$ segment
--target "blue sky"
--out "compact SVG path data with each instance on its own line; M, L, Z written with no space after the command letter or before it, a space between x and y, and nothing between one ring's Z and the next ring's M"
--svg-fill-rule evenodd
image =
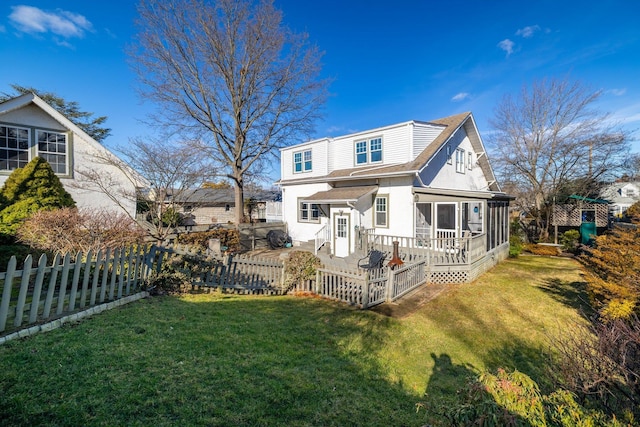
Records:
M515 94L535 79L563 77L581 81L594 89L604 91L597 107L610 113L630 130L640 129L640 3L634 0L598 1L426 1L326 0L319 2L299 0L275 0L275 5L283 11L286 25L299 32L306 31L323 52L323 75L334 80L329 89L332 95L324 107L324 120L317 123L315 137L334 136L409 120L429 120L472 110L482 135L491 132L489 121L496 105L505 94ZM3 0L0 6L0 56L5 59L0 67L0 91L8 92L11 82L57 93L67 99L78 101L83 109L109 117L107 125L113 129L105 144L110 147L126 144L129 137L149 135L150 131L141 121L152 108L137 96L135 76L130 70L124 48L134 34L135 0L88 1L84 0ZM640 153L640 141L634 141L633 150Z

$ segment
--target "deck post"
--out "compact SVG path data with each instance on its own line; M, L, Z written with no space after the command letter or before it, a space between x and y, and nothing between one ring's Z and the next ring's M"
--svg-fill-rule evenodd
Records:
M387 270L388 278L386 290L386 294L385 301L388 302L392 301L393 295L394 283L394 279L395 277L393 269L391 267L387 267L388 271Z
M368 307L369 301L369 289L370 285L369 280L370 276L368 271L367 271L364 278L362 290L362 308L365 309Z

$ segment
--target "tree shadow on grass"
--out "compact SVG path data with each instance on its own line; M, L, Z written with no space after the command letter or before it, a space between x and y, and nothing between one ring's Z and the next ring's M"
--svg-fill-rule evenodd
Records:
M159 297L145 300L87 319L71 328L63 328L0 348L0 361L5 369L0 374L0 418L12 425L160 425L247 426L252 425L331 426L420 426L425 424L425 414L415 412L419 396L388 380L388 371L375 356L381 352L395 322L391 319L324 301L287 298L222 298L213 300ZM33 399L33 390L38 390L38 399Z
M569 307L574 309L581 314L584 318L588 319L594 314L590 304L587 292L587 283L582 281L564 281L557 278L550 278L543 281L538 287L551 296L557 301Z
M552 359L549 352L549 347L539 346L533 346L520 339L514 339L498 348L491 349L484 357L484 359L488 369L493 372L499 369L504 369L508 371L518 371L527 375L538 384L541 389L548 392L553 390L554 384L552 374L553 369L552 365Z
M477 371L470 365L452 363L451 357L447 354L436 355L432 352L431 356L434 361L434 368L425 392L425 401L419 405L431 414L430 420L436 425L449 426L486 425L501 425L527 426L531 425L527 420L499 405L495 399L479 381Z

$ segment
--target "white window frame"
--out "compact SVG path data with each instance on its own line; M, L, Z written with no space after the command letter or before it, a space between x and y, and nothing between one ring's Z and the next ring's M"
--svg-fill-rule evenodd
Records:
M293 173L303 173L312 171L312 149L297 151L293 153ZM297 170L297 165L300 165L300 170ZM296 158L296 156L299 156L299 162Z
M373 215L373 223L374 227L379 228L389 228L389 195L378 195L374 198ZM378 218L378 214L384 214L384 223L379 223ZM384 200L384 210L379 210L379 200Z
M369 140L369 163L381 163L383 155L382 150L382 139L381 137L377 137ZM375 153L379 153L379 160L373 160L374 154ZM374 142L376 144L376 148L374 151Z
M468 170L472 170L473 164L473 152L471 151L469 151L467 157L467 166Z
M318 204L309 203L305 202L304 203L302 199L298 199L298 223L320 223L320 210ZM303 218L303 212L307 211L307 218ZM317 216L315 219L313 216L314 211L317 212Z
M11 172L18 168L24 167L32 160L31 151L31 130L28 128L6 124L0 124L1 127L5 128L6 136L0 136L0 151L4 151L8 154L6 159L0 159L0 166L3 162L7 162L7 168L1 167L0 171ZM9 166L9 152L16 153L17 156L20 157L19 153L26 153L26 159L11 160L17 162L17 166L13 168ZM16 147L10 147L9 140L9 129L16 129ZM26 141L22 138L19 137L20 131L27 131ZM27 144L26 148L20 148L20 144L21 140Z
M446 149L447 164L451 165L452 163L452 159L451 146L447 144Z
M464 174L465 172L465 150L460 148L457 148L455 153L456 155L456 172Z
M368 139L356 140L354 143L354 162L355 166L371 164L378 164L383 162L383 141L382 137L373 137ZM372 160L374 153L379 154L379 160ZM364 156L364 160L360 162L359 157Z
M69 175L69 137L68 133L41 129L36 129L36 149L37 155L48 162L56 175ZM40 146L40 135L42 133L50 135L62 136L64 139L64 154L56 150L52 151L46 150L42 150ZM57 156L64 156L64 162L53 162L52 159ZM57 140L55 141L45 141L45 143L58 145L61 141ZM64 171L62 172L58 170L58 165L62 164L64 165Z

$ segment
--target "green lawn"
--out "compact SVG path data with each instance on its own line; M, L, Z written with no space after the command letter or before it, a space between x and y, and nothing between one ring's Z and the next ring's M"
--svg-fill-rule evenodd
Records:
M433 414L416 410L417 402L444 397L452 398L465 379L483 369L517 368L544 385L549 335L558 333L566 323L580 319L577 308L583 291L577 262L560 258L524 257L502 263L473 284L455 286L405 319L394 319L319 299L287 297L254 297L211 294L149 298L57 330L0 346L0 424L4 425L207 426L418 426L439 421Z

